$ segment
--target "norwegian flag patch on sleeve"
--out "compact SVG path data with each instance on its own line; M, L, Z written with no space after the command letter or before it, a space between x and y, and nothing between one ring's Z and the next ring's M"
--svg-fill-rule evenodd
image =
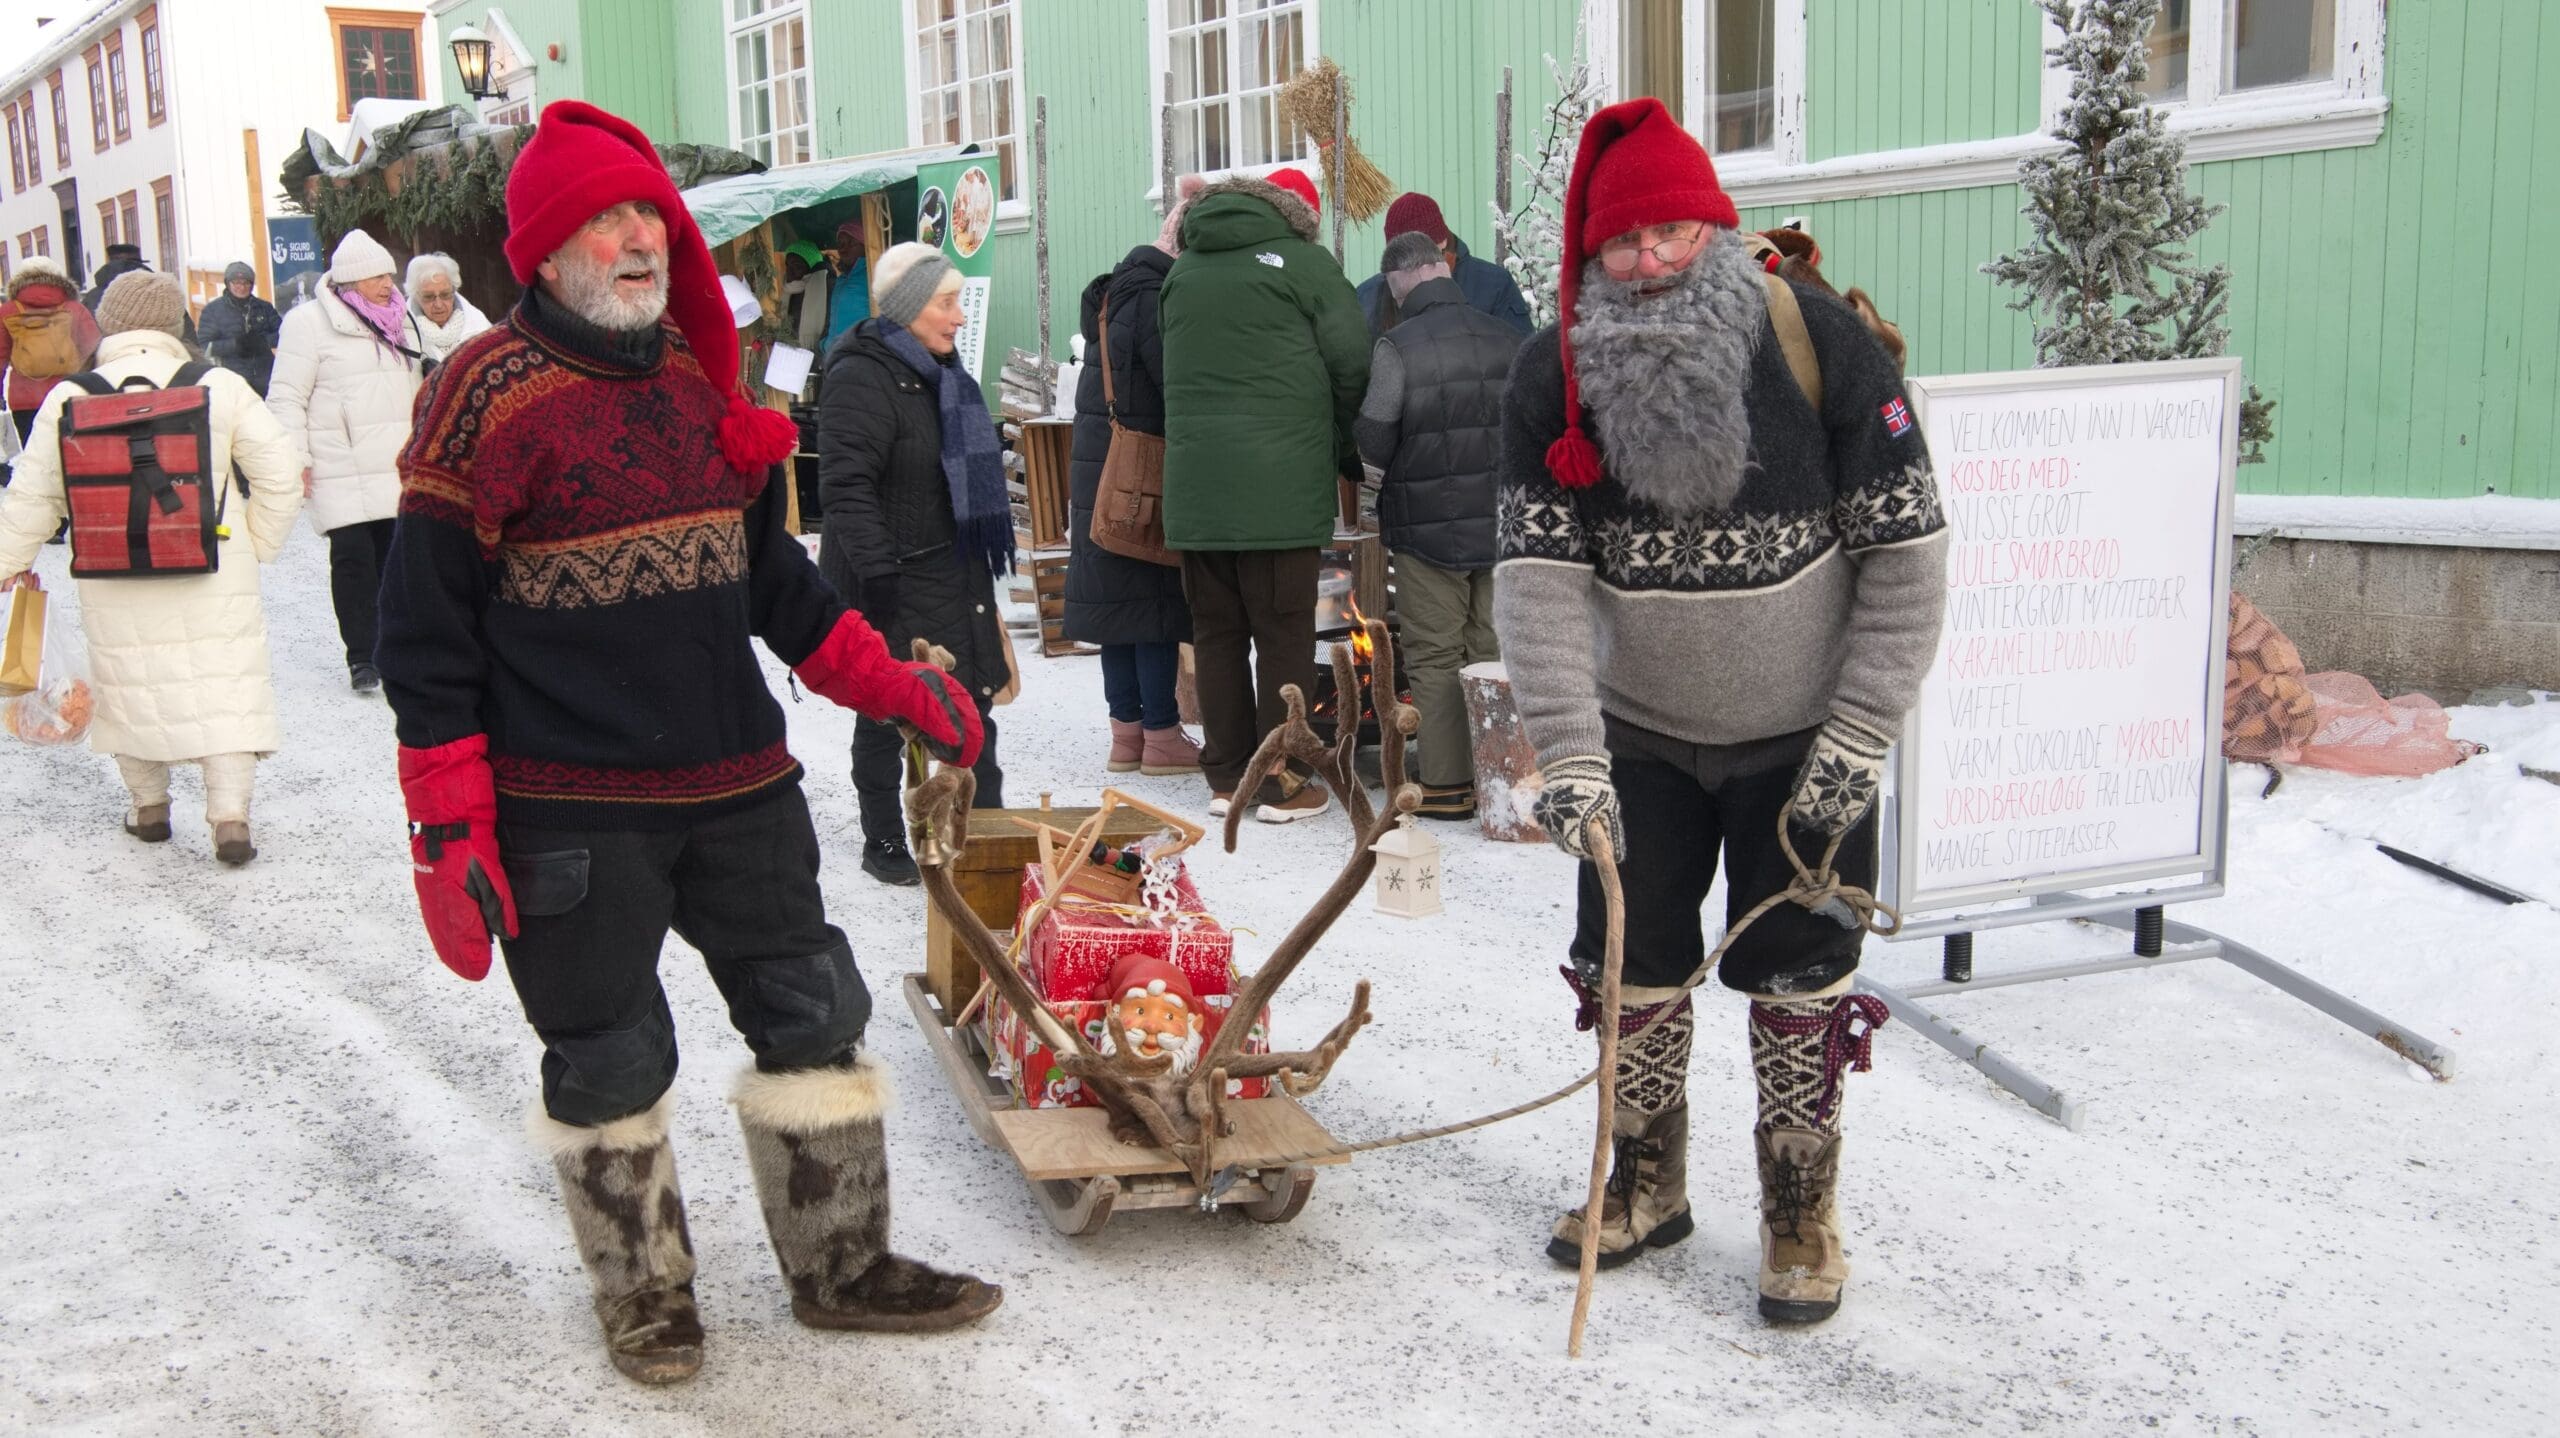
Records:
M1881 407L1880 414L1890 437L1899 438L1908 433L1913 425L1913 419L1905 400L1898 397L1889 401Z

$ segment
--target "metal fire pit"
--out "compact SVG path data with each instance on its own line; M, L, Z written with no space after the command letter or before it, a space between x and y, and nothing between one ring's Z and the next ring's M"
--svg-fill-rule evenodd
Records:
M1315 692L1310 707L1310 726L1324 742L1331 743L1337 735L1336 722L1339 701L1329 656L1318 663ZM1374 713L1364 712L1360 720L1359 741L1362 748L1374 748L1379 742L1378 722ZM1410 703L1409 681L1402 658L1402 645L1395 645L1397 658L1392 682L1395 694ZM1343 624L1317 631L1320 643L1347 642L1352 632L1352 625ZM1386 624L1391 635L1400 635L1400 623L1391 615Z

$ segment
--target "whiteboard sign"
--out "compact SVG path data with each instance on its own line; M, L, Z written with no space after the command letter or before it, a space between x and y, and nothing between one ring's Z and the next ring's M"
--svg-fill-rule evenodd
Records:
M2240 361L2217 359L1915 379L1909 382L1950 525L1946 615L1936 658L1904 725L1896 770L1892 903L1911 912L2219 870L2222 685Z

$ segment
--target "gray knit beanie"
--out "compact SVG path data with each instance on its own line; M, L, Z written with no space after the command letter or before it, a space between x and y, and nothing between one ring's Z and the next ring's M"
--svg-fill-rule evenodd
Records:
M942 286L953 267L937 246L910 241L893 246L881 254L872 277L871 293L876 315L901 328L912 324Z
M226 284L236 280L244 280L255 284L255 271L246 262L234 261L225 267L223 277Z
M175 275L136 270L113 280L102 297L95 316L103 336L139 330L156 330L175 338L182 337L187 315L186 297L180 282Z

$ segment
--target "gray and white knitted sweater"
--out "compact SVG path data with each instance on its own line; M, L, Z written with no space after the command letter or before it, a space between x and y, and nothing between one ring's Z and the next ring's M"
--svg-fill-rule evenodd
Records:
M1943 616L1946 529L1927 451L1906 403L1897 368L1852 312L1822 293L1794 287L1823 377L1824 411L1818 416L1794 380L1765 316L1745 399L1751 440L1748 477L1728 509L1676 516L1632 498L1614 474L1578 493L1557 483L1544 464L1547 448L1565 429L1563 376L1555 327L1533 334L1515 363L1506 393L1494 617L1516 701L1541 765L1575 754L1606 755L1602 711L1694 744L1735 744L1810 729L1838 711L1888 734L1897 731L1933 658Z

